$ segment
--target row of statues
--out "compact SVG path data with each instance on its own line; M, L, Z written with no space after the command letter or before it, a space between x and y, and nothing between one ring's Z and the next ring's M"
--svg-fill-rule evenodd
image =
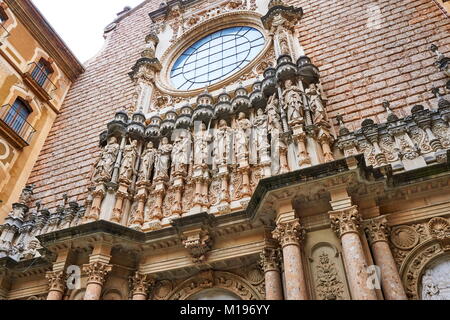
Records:
M313 84L306 90L298 86L291 80L285 80L282 95L275 94L269 98L265 109L261 108L256 110L255 114L241 112L237 114L236 118L231 120L231 127L226 119L219 119L211 130L212 123L198 122L193 133L184 129L175 130L171 137L162 137L159 142L159 146L155 145L157 141L149 141L143 146L136 140L129 139L126 143L113 136L109 138L108 143L95 167L95 171L92 178L94 182L109 182L113 177L114 167L118 168L117 179L132 181L135 176L136 182L145 181L151 181L152 177L159 181L168 181L172 174L186 174L189 166L217 169L221 166L237 164L242 167L271 161L270 157L278 153L272 149L274 139L278 139L282 146L284 142L279 137L285 132L295 127L308 125L329 126L323 102L318 88ZM282 125L285 117L287 125Z

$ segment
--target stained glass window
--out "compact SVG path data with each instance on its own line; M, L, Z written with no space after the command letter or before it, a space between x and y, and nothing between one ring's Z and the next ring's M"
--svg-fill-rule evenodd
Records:
M180 90L192 90L208 86L218 82L228 77L242 69L250 63L263 49L265 42L264 36L259 30L249 27L244 26L228 28L218 31L198 41L187 49L184 52L177 60L172 68L171 75L171 79L174 86Z

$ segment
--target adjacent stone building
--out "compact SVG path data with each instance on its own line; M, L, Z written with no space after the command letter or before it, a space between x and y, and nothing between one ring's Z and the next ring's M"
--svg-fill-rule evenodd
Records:
M126 8L105 30L105 47L85 65L86 70L74 83L53 126L24 191L3 224L0 240L0 296L6 299L93 300L170 300L179 299L366 300L449 299L450 241L449 153L450 25L446 1L424 0L335 1L271 0L174 0L166 2L146 1L134 9Z

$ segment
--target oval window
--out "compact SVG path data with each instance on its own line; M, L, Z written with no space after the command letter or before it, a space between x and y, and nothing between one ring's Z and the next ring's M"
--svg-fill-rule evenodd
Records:
M171 70L171 79L173 86L179 90L193 90L211 85L220 81L230 76L239 71L249 64L264 48L265 40L263 34L258 30L252 27L240 26L221 30L209 35L198 41L188 48L183 53L176 61Z

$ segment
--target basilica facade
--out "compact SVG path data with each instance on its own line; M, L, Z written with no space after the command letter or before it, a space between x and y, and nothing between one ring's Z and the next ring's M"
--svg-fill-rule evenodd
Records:
M164 2L149 0L133 9L125 8L105 30L105 48L85 64L85 71L73 84L29 178L3 222L0 239L0 299L91 300L195 300L210 299L275 300L450 300L450 127L450 22L445 1L425 0L334 1L272 0L173 0Z

